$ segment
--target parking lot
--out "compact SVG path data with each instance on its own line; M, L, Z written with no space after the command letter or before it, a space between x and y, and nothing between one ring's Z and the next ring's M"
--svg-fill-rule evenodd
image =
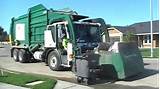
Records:
M145 59L144 61L145 71L142 73L136 76L129 78L126 80L111 81L107 80L103 80L99 82L100 83L94 85L90 85L90 87L92 87L95 89L130 89L158 89L159 85L157 84L159 84L158 80L159 76L159 72L158 61L157 59ZM30 63L21 63L13 61L10 57L10 46L8 45L2 45L2 47L0 49L0 66L3 68L10 70L22 72L31 73L46 75L54 77L57 79L63 80L65 81L72 82L76 83L75 79L75 75L70 71L69 70L59 71L51 71L48 66L44 65L46 64L42 62Z

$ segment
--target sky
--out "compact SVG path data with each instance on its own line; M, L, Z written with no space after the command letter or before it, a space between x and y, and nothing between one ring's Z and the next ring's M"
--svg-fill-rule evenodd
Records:
M47 8L49 9L52 8L55 10L66 8L69 8L77 12L81 15L86 15L90 17L91 18L102 18L105 20L106 24L110 24L113 26L125 26L130 25L134 23L141 22L149 21L150 19L150 0L1 0L0 5L0 26L2 26L6 32L7 31L9 34L10 25L12 16L13 17L17 17L19 16L27 13L28 9L29 8L38 4L42 4ZM158 11L158 0L153 0L153 20L158 20L159 18Z

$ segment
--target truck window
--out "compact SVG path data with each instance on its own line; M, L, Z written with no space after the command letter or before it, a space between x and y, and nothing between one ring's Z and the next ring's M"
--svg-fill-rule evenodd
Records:
M65 35L68 39L69 38L69 34L67 30L67 25L63 24L57 24L56 27L58 31L58 36L59 42L62 42L62 39Z
M77 41L78 42L99 42L100 40L99 27L97 26L85 24L74 24L75 33Z
M69 37L67 30L67 28L65 24L57 24L56 26L58 33L58 46L62 49L66 48L66 44L65 46L66 43L64 42L67 42L67 38Z
M49 26L48 30L52 30L51 31L52 36L53 38L54 43L56 39L56 30L54 24L53 26Z

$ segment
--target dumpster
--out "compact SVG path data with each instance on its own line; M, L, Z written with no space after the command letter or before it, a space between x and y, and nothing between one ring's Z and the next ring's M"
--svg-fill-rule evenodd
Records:
M77 73L76 71L77 79L78 83L92 84L96 83L96 78L102 79L116 79L114 80L121 79L125 79L129 77L134 76L142 72L143 72L144 68L142 57L139 50L137 45L133 42L128 42L130 43L116 43L111 46L110 47L108 45L102 44L99 46L99 50L97 53L96 51L94 52L87 53L84 55L76 59ZM107 48L109 47L109 49Z
M132 76L136 75L144 70L143 60L140 52L136 43L133 42L125 43L120 42L122 43L118 43L116 44L118 45L113 48L111 47L110 51L100 51L99 53L100 57L99 60L99 64L101 68L102 71L101 72L102 77L109 78L125 79Z

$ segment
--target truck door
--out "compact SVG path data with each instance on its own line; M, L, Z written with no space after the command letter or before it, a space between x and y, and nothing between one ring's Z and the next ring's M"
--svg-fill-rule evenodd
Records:
M60 22L56 24L57 34L57 39L58 41L57 42L59 50L61 50L61 59L63 63L61 63L65 66L70 67L70 66L69 62L73 59L69 56L73 55L72 47L72 43L69 42L70 39L69 34L69 29L67 27L68 23L66 22ZM68 42L65 42L66 41Z
M56 26L54 25L49 25L48 27L47 25L47 30L45 30L44 35L44 39L45 47L48 48L56 48Z
M63 40L64 42L64 39L69 39L69 35L67 27L67 22L56 22L58 23L54 23L56 27L56 31L57 35L56 37L57 41L56 39L57 48L60 49L65 49L65 51L67 46L64 44Z
M44 35L45 39L45 47L51 47L59 49L62 49L63 47L62 43L63 39L62 39L64 35L65 32L67 38L69 38L69 36L67 30L67 25L66 27L67 23L65 22L56 22L58 23L54 23L52 24L47 26L47 29L44 34L45 36Z

